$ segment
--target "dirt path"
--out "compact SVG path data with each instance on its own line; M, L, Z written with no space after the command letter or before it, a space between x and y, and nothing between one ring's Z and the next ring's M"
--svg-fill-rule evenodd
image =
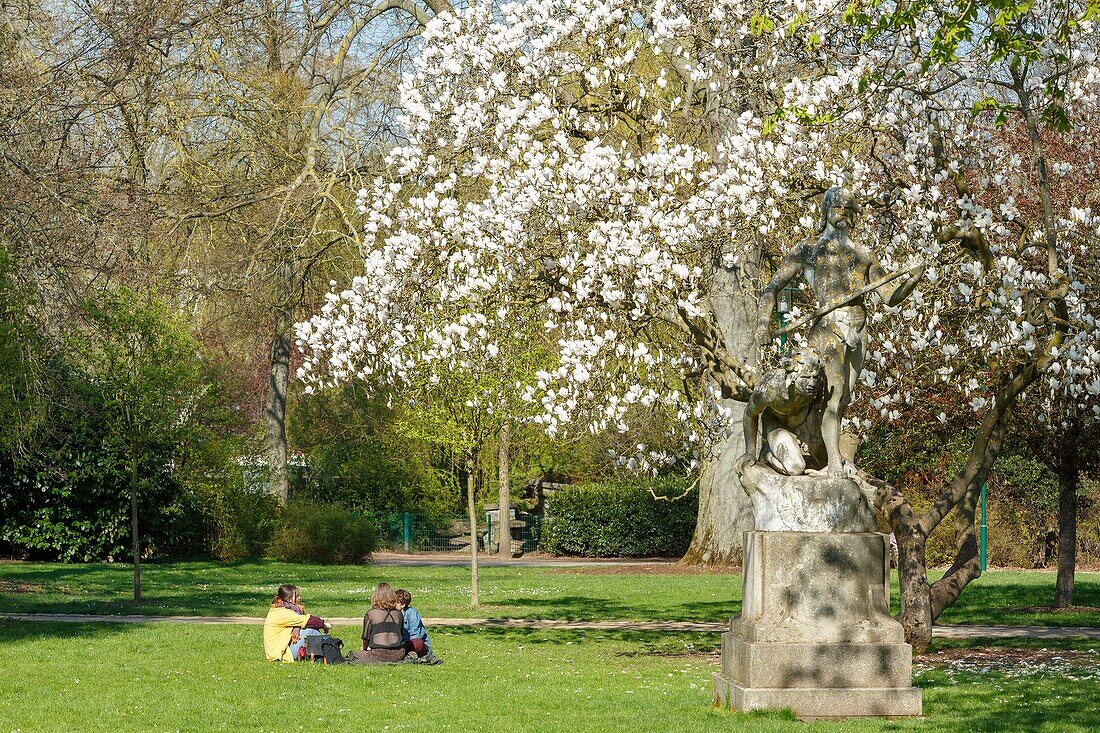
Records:
M425 623L430 627L484 627L507 628L615 630L719 633L726 630L729 624L716 622L669 621L652 622L630 621L567 621L561 620L424 618ZM942 625L933 627L933 636L943 638L1021 638L1044 639L1081 638L1100 639L1100 628L987 625ZM27 621L48 621L72 623L167 623L262 625L263 617L165 616L69 614L20 614L2 613L0 619ZM362 617L327 619L335 625L361 625Z
M662 566L679 567L679 558L653 558L631 559L609 558L565 558L535 553L528 553L519 558L511 558L503 560L496 556L479 555L478 563L480 567L554 567L558 568L607 567L642 568L652 566ZM468 567L470 563L469 554L449 552L425 553L411 554L389 553L373 553L370 564L378 566L408 567L425 566Z

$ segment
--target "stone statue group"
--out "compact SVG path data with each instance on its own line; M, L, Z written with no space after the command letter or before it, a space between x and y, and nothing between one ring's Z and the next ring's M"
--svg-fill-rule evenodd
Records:
M887 305L896 306L910 294L923 275L924 266L888 274L871 251L851 239L860 209L855 197L843 187L833 187L823 197L818 238L802 243L786 256L761 295L755 338L759 349L772 342L771 321L779 293L801 275L817 297L816 309L805 319L784 330L808 323L807 345L783 357L778 368L760 375L742 419L746 450L737 467L743 486L753 499L758 529L782 529L808 531L872 531L874 520L858 486L851 478L856 471L841 451L841 425L865 360L867 337L866 297L876 291Z
M713 699L717 705L738 710L789 708L801 717L916 716L922 713L922 694L912 683L912 652L899 622L890 615L888 541L878 526L854 466L841 452L841 424L865 359L867 336L866 298L875 291L892 307L908 296L924 273L923 266L888 274L873 254L850 238L860 209L852 195L841 187L825 193L819 237L799 246L785 258L760 298L756 339L759 348L772 342L771 320L778 294L801 274L817 296L814 310L784 332L809 324L806 344L783 358L778 367L761 375L748 402L743 423L746 451L736 463L740 482L753 501L755 529L744 533L742 608L723 637L722 669L714 675Z

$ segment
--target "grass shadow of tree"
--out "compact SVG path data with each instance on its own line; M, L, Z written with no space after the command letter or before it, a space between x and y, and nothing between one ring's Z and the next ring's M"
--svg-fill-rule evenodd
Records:
M740 601L661 603L643 605L623 603L606 597L570 596L535 598L516 597L495 599L491 606L521 610L523 618L538 619L554 619L572 621L609 621L618 620L667 621L727 621L740 611Z
M16 646L23 642L33 642L39 639L72 640L85 643L89 641L113 638L126 633L128 624L106 623L74 623L47 621L26 621L11 619L0 619L0 637L5 640L6 651L10 651L11 646Z
M478 626L474 627L449 627L445 629L431 630L432 634L488 639L495 643L521 645L598 645L605 643L635 645L637 649L617 651L614 655L626 657L647 655L656 656L695 656L712 655L721 648L720 634L716 632L671 632L624 629L607 630L554 628L546 629L499 626Z
M1011 575L995 572L986 575L971 583L956 602L944 612L939 621L943 623L1048 625L1053 626L1100 626L1100 611L1087 609L1062 611L1044 610L1053 603L1055 577L1053 573L1039 573L1027 576L1025 581L1011 579ZM1075 605L1094 607L1100 606L1100 579L1089 574L1077 579L1075 593Z

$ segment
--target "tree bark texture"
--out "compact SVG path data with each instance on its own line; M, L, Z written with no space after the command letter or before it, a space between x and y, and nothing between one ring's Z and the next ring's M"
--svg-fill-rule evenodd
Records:
M1055 606L1059 608L1072 607L1074 599L1076 544L1077 495L1079 479L1079 447L1074 437L1079 431L1068 431L1061 442L1058 470L1059 478L1058 547L1057 574L1055 600Z
M278 332L271 343L268 387L264 414L267 461L269 480L269 493L275 496L280 504L285 506L288 499L289 487L287 463L286 404L289 381L290 353L289 318L284 314L280 314L277 325Z
M734 462L745 452L741 421L746 403L727 399L724 404L732 410L732 430L717 457L703 462L699 480L699 504L696 528L684 561L695 564L740 565L742 561L743 533L754 528L752 505L734 469ZM754 364L756 357L753 338L757 308L756 285L752 276L756 268L724 267L719 264L712 289L711 306L715 321L722 333L726 349L731 355L749 354L749 364Z
M754 528L751 501L742 488L734 466L736 459L744 452L744 440L739 430L726 441L721 455L715 459L704 462L699 476L699 506L695 531L684 561L693 564L722 565L740 565L742 561L743 533ZM744 404L730 401L734 419L739 419L745 408Z
M499 439L498 454L499 502L500 519L498 533L498 554L501 559L507 559L511 557L511 522L510 517L511 511L510 488L510 426L506 421L501 427Z
M469 458L466 463L467 500L468 516L470 524L471 580L471 607L479 607L478 556L478 540L477 519L475 511L475 480L476 460Z
M898 567L899 575L899 585L902 602L900 621L904 630L906 641L913 646L915 651L923 651L930 643L933 617L930 588L927 579L925 552L927 538L918 528L908 527L902 531L895 530L899 553Z
M956 555L952 565L941 578L930 586L930 596L933 621L937 619L945 609L955 602L967 584L981 576L978 534L976 527L977 508L981 490L979 484L973 484L962 501L954 511L954 520L956 535Z

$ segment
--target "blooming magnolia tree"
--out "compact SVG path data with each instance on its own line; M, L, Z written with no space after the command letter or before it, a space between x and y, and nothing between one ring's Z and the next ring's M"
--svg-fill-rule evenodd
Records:
M759 286L774 258L815 233L821 192L844 181L866 205L857 236L891 271L927 265L925 279L900 308L873 303L864 420L897 419L903 406L948 393L963 397L979 427L970 457L931 511L919 515L896 488L865 475L902 546L904 623L913 642L926 643L932 620L977 573L969 535L961 534L958 566L933 588L924 577L924 541L953 509L972 522L976 491L999 452L1006 419L1018 396L1038 379L1075 397L1100 393L1092 276L1080 261L1097 239L1098 215L1072 201L1056 201L1049 191L1069 163L1051 159L1045 141L1074 133L1077 118L1094 111L1100 78L1095 59L1095 9L1076 2L971 3L959 12L928 1L903 8L805 0L625 3L620 0L531 0L440 15L429 24L403 99L407 140L389 154L390 175L360 194L366 225L364 271L297 332L309 358L300 373L310 389L352 378L399 384L475 367L482 372L540 331L558 344L553 361L519 379L499 379L474 399L503 406L553 434L574 427L627 430L631 411L641 406L673 413L684 427L681 459L710 461L729 433L729 399L744 399L759 368L744 325L712 306L717 295L754 307ZM630 458L643 470L674 460L643 449ZM1008 123L1028 131L1026 153L1005 143ZM1036 217L1021 214L1023 195L1041 202Z

